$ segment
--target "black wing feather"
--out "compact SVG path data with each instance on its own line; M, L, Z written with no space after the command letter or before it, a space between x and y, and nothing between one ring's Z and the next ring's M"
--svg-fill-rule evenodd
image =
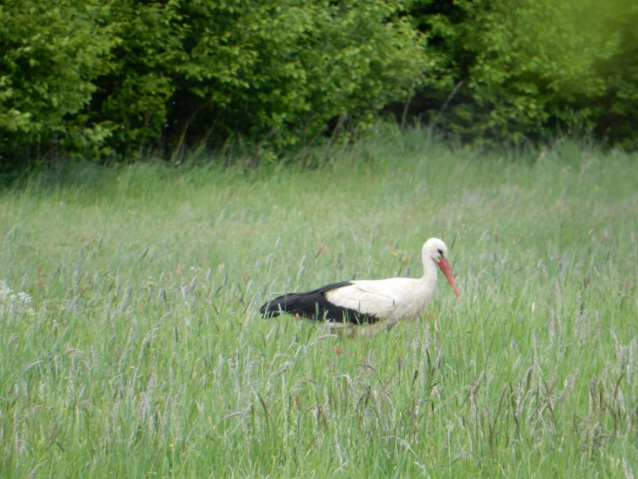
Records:
M328 301L325 295L326 292L346 286L352 285L352 282L338 282L321 287L308 292L298 293L289 293L278 297L264 304L260 309L260 313L266 317L278 316L283 313L288 313L315 320L324 320L332 322L352 322L357 324L372 323L378 322L381 318L368 314L363 314L351 309L338 306Z

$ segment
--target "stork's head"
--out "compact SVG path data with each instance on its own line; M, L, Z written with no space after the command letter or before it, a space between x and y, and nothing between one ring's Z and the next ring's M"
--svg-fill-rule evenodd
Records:
M448 258L448 251L447 247L443 241L437 238L430 238L423 246L422 252L424 263L430 257L440 268L446 277L456 296L459 297L460 295L455 285L455 283L449 263Z

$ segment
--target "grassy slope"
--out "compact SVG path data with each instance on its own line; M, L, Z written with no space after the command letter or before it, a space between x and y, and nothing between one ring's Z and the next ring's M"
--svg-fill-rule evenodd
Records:
M638 468L638 341L637 337L638 178L636 158L585 152L567 144L534 161L510 161L439 149L415 135L411 138L389 137L340 155L334 165L317 172L286 172L251 175L202 169L169 171L147 166L102 171L76 170L80 180L44 190L34 186L4 193L0 201L0 274L14 290L31 293L35 314L0 315L0 475L6 477L188 477L224 476L321 477L630 477ZM425 318L364 342L325 338L326 331L290 318L262 321L257 307L272 294L339 280L422 274L418 254L425 239L435 235L447 240L463 299L459 303L443 280Z

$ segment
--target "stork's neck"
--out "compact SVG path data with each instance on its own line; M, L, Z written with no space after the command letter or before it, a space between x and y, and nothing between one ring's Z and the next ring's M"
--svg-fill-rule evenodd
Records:
M422 279L423 282L429 285L435 285L437 281L437 270L438 266L432 258L428 256L424 256L423 259L424 273Z

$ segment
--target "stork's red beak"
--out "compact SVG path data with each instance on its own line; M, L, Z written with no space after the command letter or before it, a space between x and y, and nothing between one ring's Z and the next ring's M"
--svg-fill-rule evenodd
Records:
M453 279L451 268L447 259L443 259L437 263L446 277L456 296L460 298L460 294L455 284L454 277Z

